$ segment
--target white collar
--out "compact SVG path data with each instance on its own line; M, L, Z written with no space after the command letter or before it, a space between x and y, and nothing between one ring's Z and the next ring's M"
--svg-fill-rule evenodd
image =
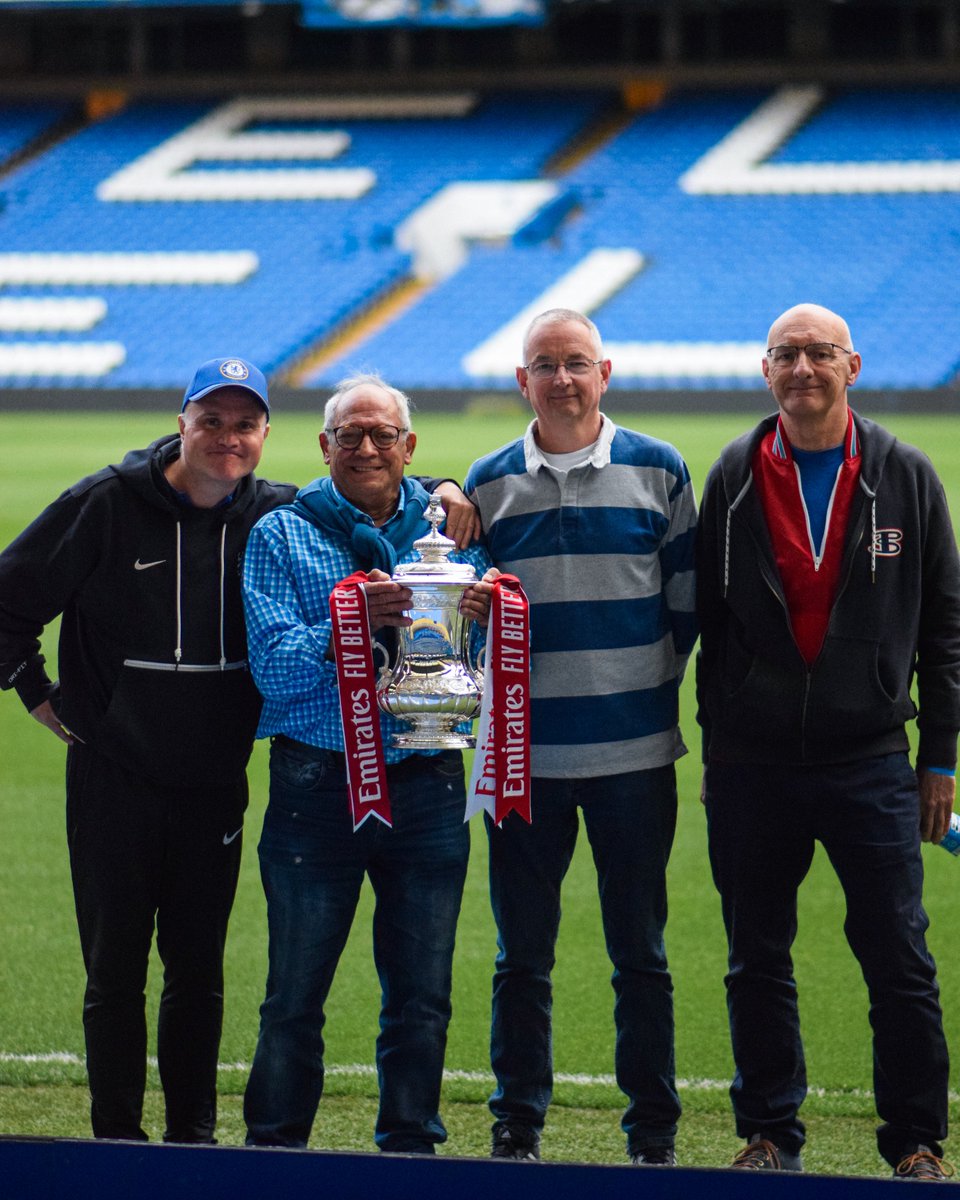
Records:
M602 423L600 432L589 457L581 466L589 465L599 469L610 463L610 448L617 428L610 419L601 413ZM524 446L525 464L528 474L536 474L539 469L548 465L534 437L534 429L536 425L536 418L529 423L524 436Z

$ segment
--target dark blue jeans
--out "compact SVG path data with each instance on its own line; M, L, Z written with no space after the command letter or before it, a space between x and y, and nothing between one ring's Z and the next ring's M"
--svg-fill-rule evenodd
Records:
M447 1136L438 1111L450 1005L452 955L469 851L469 828L464 822L465 790L460 752L411 757L388 769L393 828L372 817L353 833L342 755L275 738L271 751L270 799L259 848L261 874L268 901L269 970L258 1043L243 1103L249 1144L305 1147L324 1086L324 1005L353 920L364 876L368 874L376 897L372 950L383 994L376 1050L381 1100L374 1139L381 1150L428 1153Z
M552 1095L551 978L561 911L561 886L574 852L581 808L597 871L606 948L613 965L616 1078L630 1102L622 1121L630 1152L651 1145L673 1145L680 1108L674 1077L673 997L663 938L667 912L665 872L675 832L677 801L674 767L670 765L658 769L585 779L532 779L532 826L512 812L499 829L487 818L490 853L490 885L499 946L493 985L491 1056L497 1085L489 1104L495 1119L541 1131Z
M877 1133L880 1154L893 1165L922 1142L940 1154L939 1140L946 1135L948 1062L935 968L924 938L929 921L922 905L923 872L919 836L919 803L916 776L904 754L894 754L856 762L817 767L710 763L706 773L706 797L711 865L721 900L730 953L726 986L735 1069L731 1093L738 1134L746 1138L760 1132L794 1152L804 1143L804 1127L797 1114L808 1088L790 947L797 932L797 891L809 869L817 839L822 843L842 886L846 901L845 933L867 983L873 1039L874 1085L877 1110L884 1123Z

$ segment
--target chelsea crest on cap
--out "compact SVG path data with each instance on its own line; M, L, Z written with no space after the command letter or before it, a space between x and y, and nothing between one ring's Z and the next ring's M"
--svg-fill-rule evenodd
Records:
M181 412L185 409L188 403L198 400L222 388L230 387L241 388L251 393L261 405L269 417L269 404L266 378L260 370L247 360L236 357L210 359L199 366L185 392Z

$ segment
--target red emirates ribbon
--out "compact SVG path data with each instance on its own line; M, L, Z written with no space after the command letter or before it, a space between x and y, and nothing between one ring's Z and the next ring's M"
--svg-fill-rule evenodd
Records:
M483 695L477 744L467 800L467 819L479 810L488 811L498 826L512 810L531 823L530 772L530 734L529 677L530 655L529 605L519 581L515 576L503 574L494 581L491 602Z
M339 698L353 827L355 832L369 817L374 816L388 826L392 826L388 786L384 760L366 596L362 586L369 579L366 573L358 570L337 584L331 594L332 641L336 662Z

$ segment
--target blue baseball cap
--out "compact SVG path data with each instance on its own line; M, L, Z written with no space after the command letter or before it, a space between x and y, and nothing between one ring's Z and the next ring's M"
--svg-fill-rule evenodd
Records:
M235 357L210 359L199 366L185 392L181 412L185 409L188 403L198 400L221 388L232 387L244 389L252 394L264 409L269 419L270 413L266 378L258 368L246 360Z

